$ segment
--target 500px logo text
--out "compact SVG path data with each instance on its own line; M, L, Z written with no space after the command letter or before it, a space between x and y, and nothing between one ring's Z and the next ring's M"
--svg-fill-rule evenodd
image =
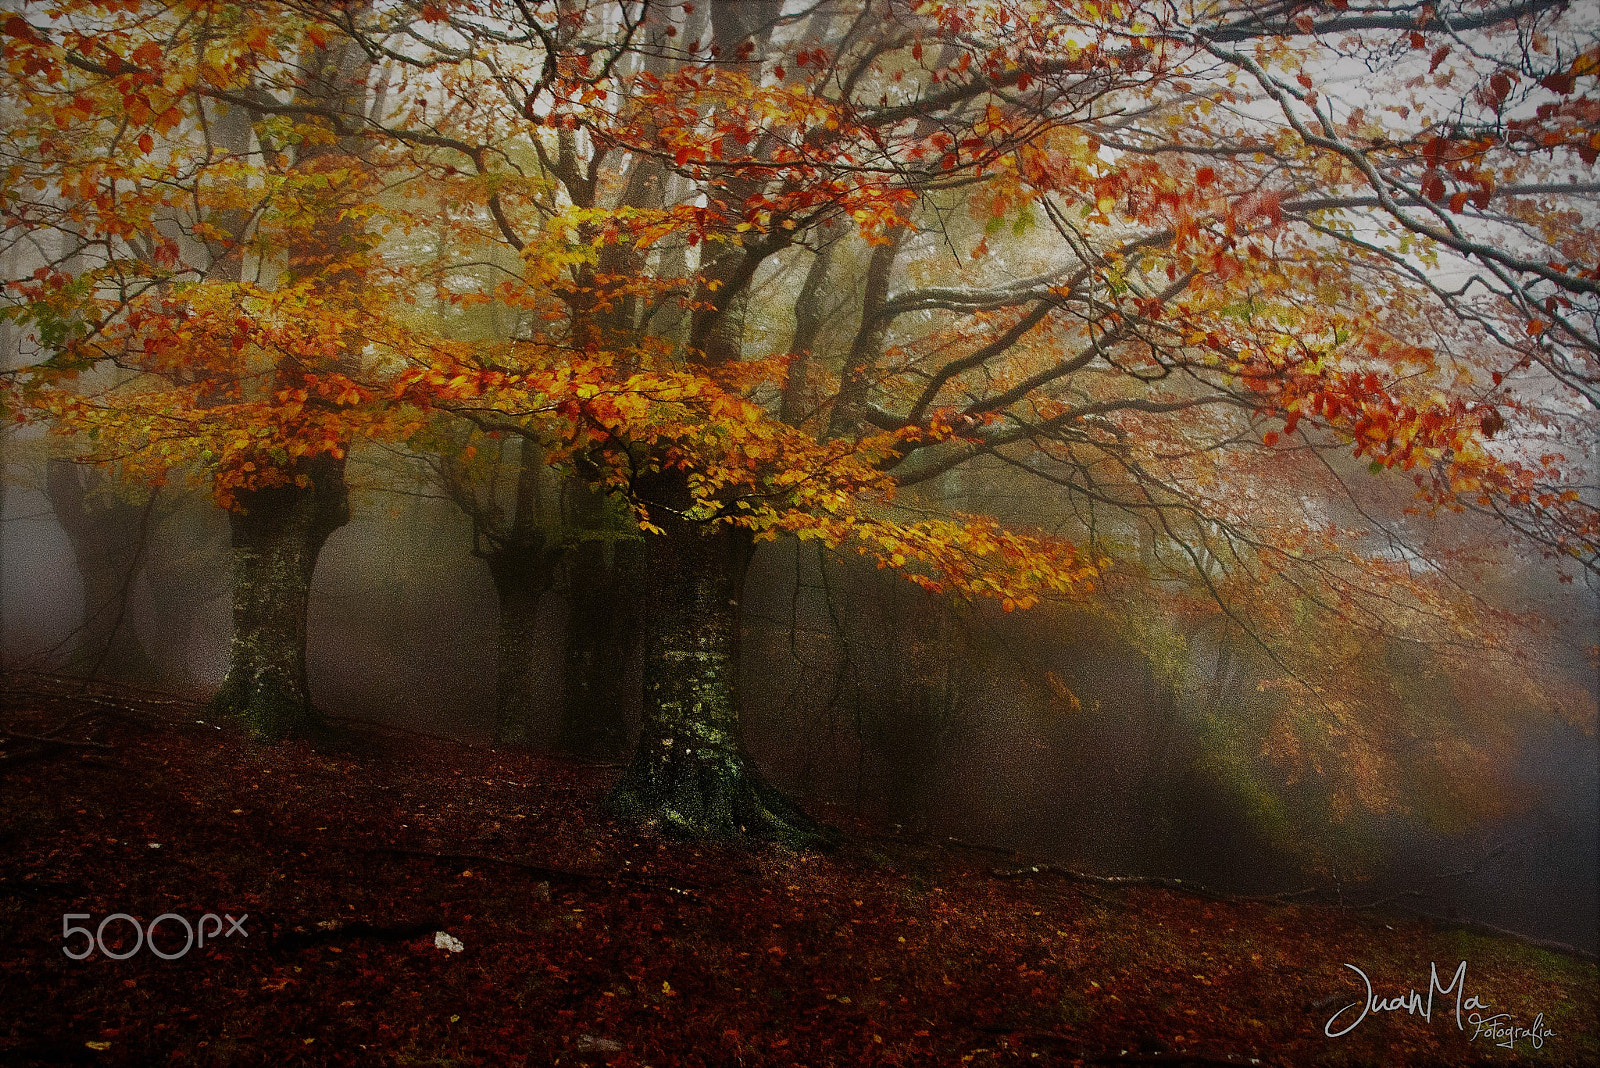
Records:
M244 926L249 914L244 914L236 919L230 914L204 913L194 925L181 914L169 912L156 917L146 926L141 926L139 919L126 913L115 913L104 917L95 929L74 924L75 920L92 920L92 914L63 914L63 953L72 960L85 960L97 949L107 958L121 960L134 956L143 947L164 960L176 960L187 954L192 948L203 947L208 939L229 938L236 934L249 938ZM108 926L119 922L132 929L134 940L130 949L122 942L114 942L114 948L108 947L105 936ZM181 948L169 952L156 944L156 933L163 924L167 924L173 941L181 926L184 940ZM77 950L69 943L79 934L85 940ZM112 927L113 935L119 933L122 928Z

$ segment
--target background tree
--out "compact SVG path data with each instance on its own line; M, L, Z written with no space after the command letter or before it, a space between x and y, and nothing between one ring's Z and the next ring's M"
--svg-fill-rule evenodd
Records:
M132 595L145 569L157 505L156 494L147 494L145 501L128 501L118 494L121 488L102 471L59 458L48 461L44 490L54 516L68 536L83 587L84 616L68 669L136 682L150 682L156 670L135 629L130 609Z
M108 9L86 4L7 16L10 169L4 206L8 235L14 242L61 234L69 248L11 286L11 316L31 328L37 359L20 383L25 404L50 414L59 429L89 434L97 461L118 461L130 474L159 482L190 464L201 464L219 501L230 509L234 563L234 635L229 672L215 702L268 738L301 732L312 722L305 676L305 608L316 557L326 537L349 517L342 465L351 438L372 428L359 378L398 329L383 313L394 280L368 275L379 164L364 157L363 142L306 115L326 108L359 110L371 104L370 63L334 26L285 11L200 4L151 4Z

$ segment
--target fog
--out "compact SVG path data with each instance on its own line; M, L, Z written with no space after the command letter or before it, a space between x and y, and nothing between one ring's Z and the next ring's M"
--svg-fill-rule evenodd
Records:
M1012 849L1025 858L1100 872L1170 875L1235 892L1275 892L1315 886L1348 905L1373 902L1477 921L1594 950L1600 947L1600 761L1595 738L1570 725L1549 725L1524 733L1501 815L1443 829L1420 818L1388 813L1360 823L1360 848L1312 851L1285 840L1215 768L1192 700L1174 692L1106 617L1082 607L1011 613L934 597L896 576L789 540L763 543L746 584L743 677L747 746L771 780L803 798L860 814L889 833ZM485 745L494 726L496 594L485 563L471 554L471 526L451 502L429 496L369 490L356 493L353 520L332 535L319 561L310 609L310 680L316 704L328 715L364 718ZM111 670L83 645L86 589L106 587L106 575L86 580L37 472L16 463L4 502L4 656L7 669L88 672L204 698L222 681L228 658L227 522L222 512L197 495L165 491L154 505L143 567L128 589L122 622L149 660L142 672ZM566 593L559 584L541 603L537 745L554 748L561 712ZM1257 700L1223 680L1215 704ZM636 693L639 663L616 665ZM426 739L418 739L417 760L428 760ZM637 705L624 710L636 731Z

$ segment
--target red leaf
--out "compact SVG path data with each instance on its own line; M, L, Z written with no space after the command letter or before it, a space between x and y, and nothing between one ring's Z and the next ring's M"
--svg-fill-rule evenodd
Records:
M1565 95L1571 93L1575 87L1576 76L1571 72L1549 75L1540 79L1540 85L1552 92Z

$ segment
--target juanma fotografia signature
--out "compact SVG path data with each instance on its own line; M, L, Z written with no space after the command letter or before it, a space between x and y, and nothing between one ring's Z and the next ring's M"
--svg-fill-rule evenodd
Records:
M1516 1027L1509 1013L1486 1014L1490 1006L1476 995L1466 996L1467 961L1462 960L1447 983L1441 983L1437 965L1430 961L1430 980L1425 998L1413 988L1402 995L1386 998L1375 996L1371 981L1362 969L1350 963L1343 964L1359 976L1365 988L1365 1000L1353 1002L1336 1011L1325 1024L1324 1031L1328 1038L1340 1037L1352 1031L1373 1013L1402 1011L1431 1021L1435 994L1454 997L1454 1015L1458 1030L1466 1031L1468 1024L1474 1028L1471 1041L1484 1037L1505 1049L1512 1049L1518 1039L1530 1041L1534 1048L1541 1048L1545 1040L1554 1036L1554 1032L1544 1026L1544 1015L1539 1013L1531 1027Z

